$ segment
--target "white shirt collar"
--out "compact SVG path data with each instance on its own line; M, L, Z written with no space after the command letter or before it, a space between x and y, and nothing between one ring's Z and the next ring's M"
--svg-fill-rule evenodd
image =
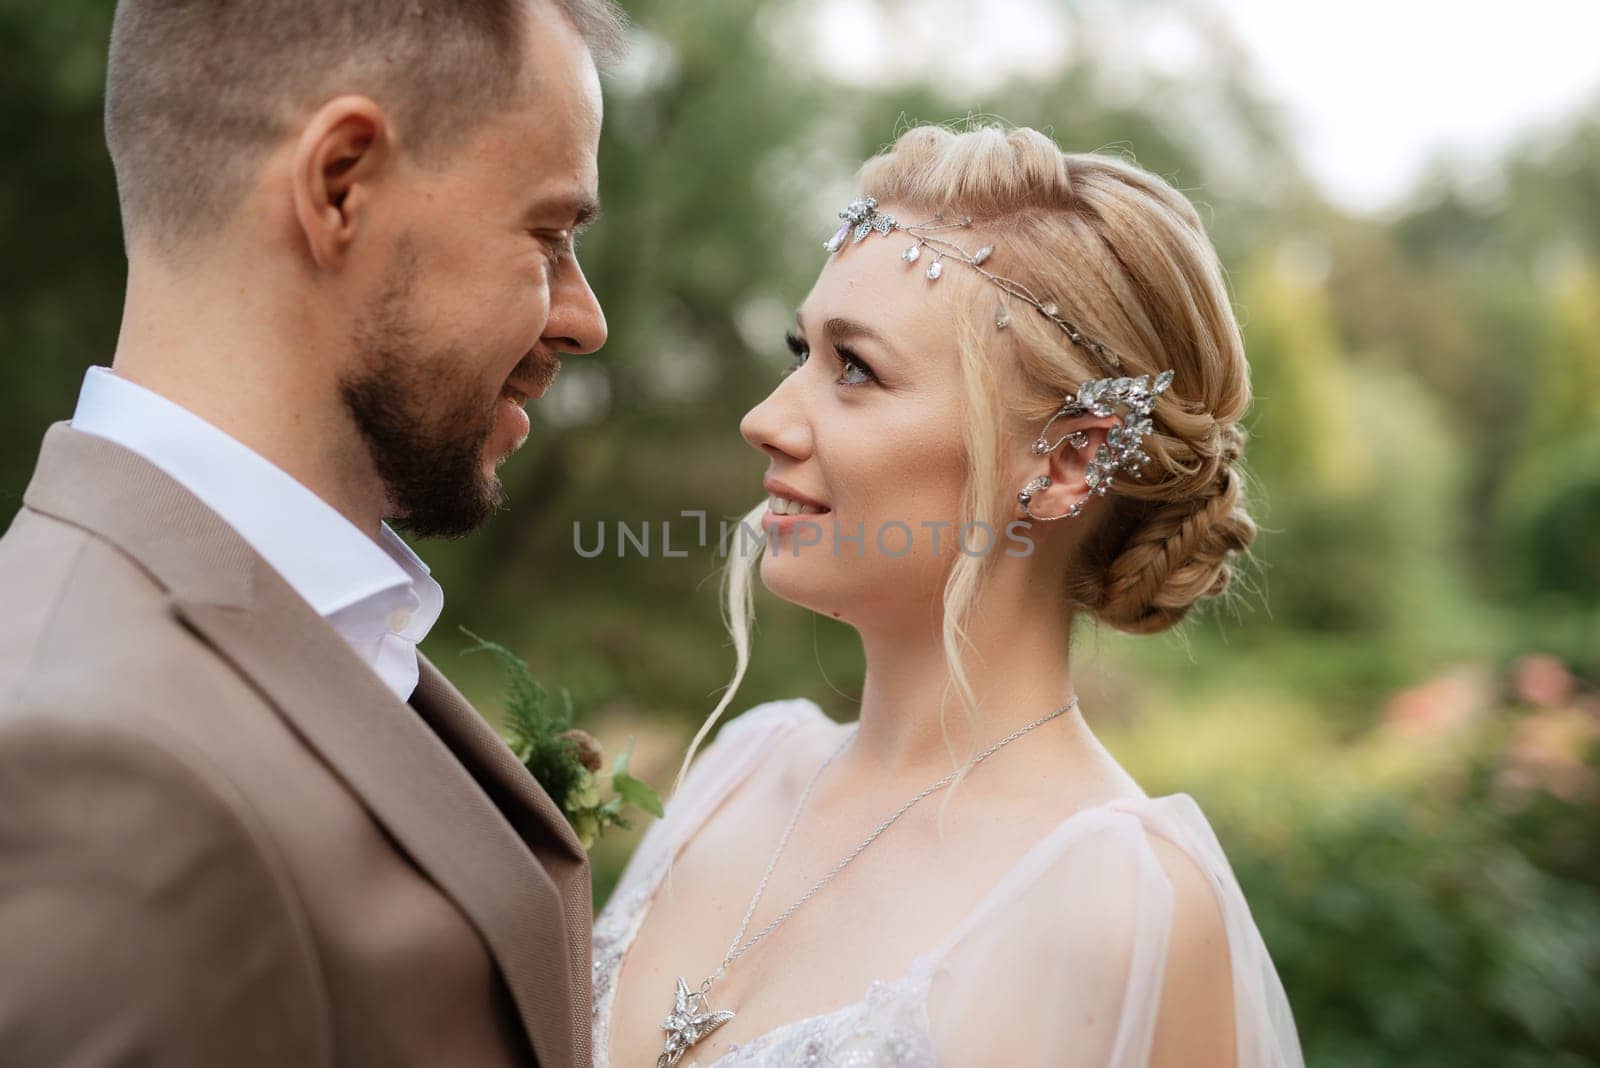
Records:
M403 699L409 698L417 682L416 648L442 612L443 593L424 562L384 523L376 543L308 488L240 442L170 400L97 366L87 372L72 423L75 429L114 441L156 465L212 509L250 544L320 616L328 620Z

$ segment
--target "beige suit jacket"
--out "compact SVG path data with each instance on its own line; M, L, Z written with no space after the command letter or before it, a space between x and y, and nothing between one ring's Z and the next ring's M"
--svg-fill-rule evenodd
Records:
M22 508L0 543L0 1062L31 1066L588 1066L590 1059L590 892L587 856L554 804L462 696L425 659L412 705L404 704L232 529L168 476L130 451L62 424L50 429Z

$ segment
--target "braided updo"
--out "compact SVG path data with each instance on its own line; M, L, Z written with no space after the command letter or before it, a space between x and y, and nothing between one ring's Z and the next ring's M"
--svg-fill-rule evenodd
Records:
M1232 579L1234 555L1247 551L1257 530L1246 509L1239 463L1246 435L1239 421L1250 404L1249 369L1218 259L1193 205L1167 182L1126 160L1108 155L1063 153L1047 136L1030 129L975 128L959 133L936 125L911 128L860 170L862 192L881 201L971 220L996 238L989 268L1024 285L1121 358L1120 369L1069 343L1059 329L1023 304L1013 307L1011 330L994 330L996 292L965 315L963 370L975 405L966 433L972 462L971 514L1004 524L1016 489L995 484L1000 421L1036 430L1082 381L1114 375L1136 376L1174 370L1174 383L1153 408L1154 430L1143 442L1152 459L1140 479L1118 473L1099 524L1062 581L1068 605L1125 632L1154 633L1174 626L1203 598L1223 594ZM994 367L995 352L1009 344L1022 373L1023 395L1000 386ZM952 574L951 591L977 582Z

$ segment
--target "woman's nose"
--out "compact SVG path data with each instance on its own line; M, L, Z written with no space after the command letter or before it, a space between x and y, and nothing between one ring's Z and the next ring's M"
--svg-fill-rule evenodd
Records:
M752 447L769 455L782 455L801 461L810 455L812 439L809 423L803 416L796 375L791 375L782 382L764 399L746 413L740 423L740 433Z

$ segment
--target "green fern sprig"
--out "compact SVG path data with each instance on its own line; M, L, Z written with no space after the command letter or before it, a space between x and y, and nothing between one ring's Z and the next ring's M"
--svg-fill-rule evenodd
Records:
M570 692L561 688L559 702L552 701L549 691L532 676L525 662L504 646L484 639L462 626L462 632L477 643L463 653L487 652L498 662L505 676L503 731L509 747L562 810L586 849L590 849L608 827L631 827L622 810L631 805L660 818L664 809L655 790L628 771L632 743L617 755L610 773L601 773L603 753L596 739L574 726L574 709ZM599 779L606 779L614 796L602 799Z

